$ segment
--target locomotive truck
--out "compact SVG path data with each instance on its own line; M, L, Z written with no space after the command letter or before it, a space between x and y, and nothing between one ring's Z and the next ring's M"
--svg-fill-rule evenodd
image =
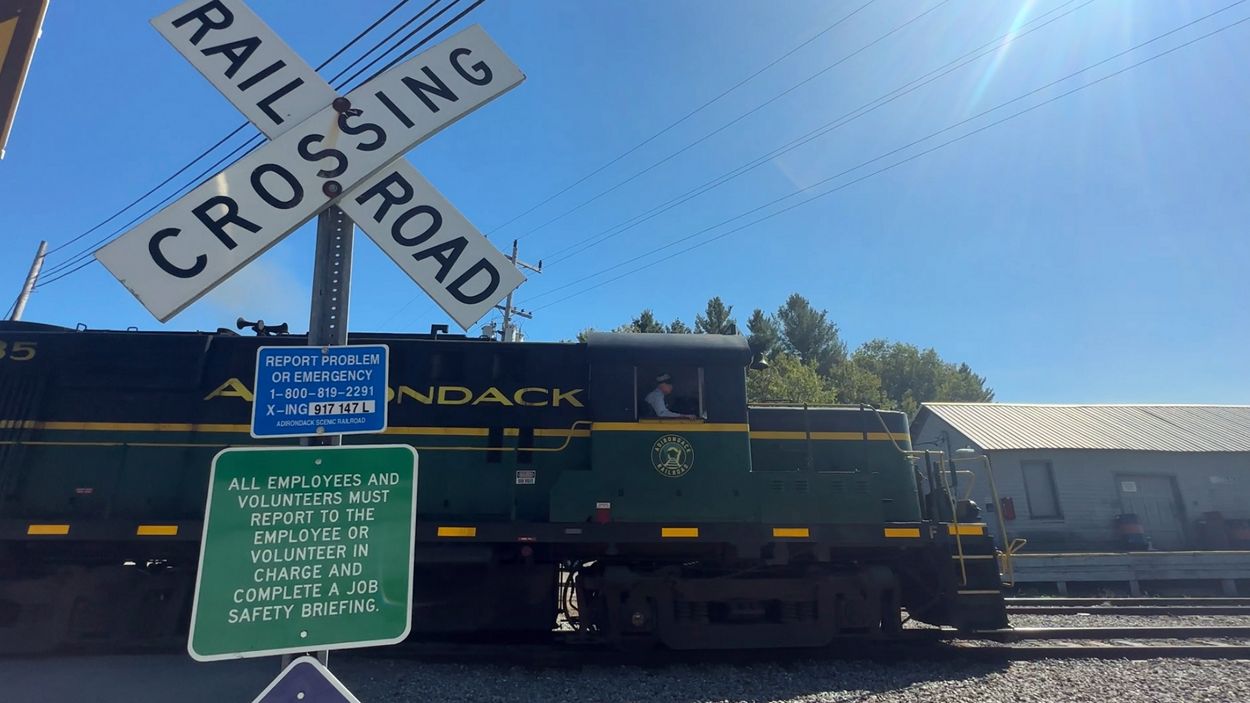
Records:
M823 646L843 637L890 637L908 619L967 629L1004 628L1006 621L994 541L971 507L953 495L944 465L911 450L906 415L871 408L748 405L745 382L754 358L744 337L715 335L594 334L584 343L511 343L436 334L354 334L352 341L390 346L387 437L348 437L347 442L407 443L420 453L412 636L454 633L549 634L559 623L587 638L624 647L662 645L674 648ZM285 443L249 437L256 349L262 345L305 344L302 335L250 337L223 328L211 333L78 330L10 321L0 326L0 650L29 652L58 647L131 647L179 643L186 638L210 463L227 446ZM674 379L669 404L693 420L650 417L643 399L661 373Z

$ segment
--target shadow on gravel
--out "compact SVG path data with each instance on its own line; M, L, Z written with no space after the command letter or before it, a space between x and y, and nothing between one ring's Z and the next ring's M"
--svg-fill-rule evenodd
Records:
M789 652L687 654L657 651L631 663L606 658L590 663L519 664L514 661L437 661L360 653L331 653L331 668L362 701L525 701L564 702L665 701L675 703L706 703L716 701L781 701L798 698L831 701L856 701L920 684L984 678L1004 669L1006 664L960 661L945 657L928 659L913 651L898 656L844 659L829 653ZM0 658L0 699L6 703L124 701L128 703L249 702L278 672L277 657L202 664L178 654L135 655Z
M726 701L784 701L793 699L831 701L872 701L876 695L920 685L980 679L1005 670L1008 664L999 663L914 660L889 662L868 660L804 659L789 661L774 659L752 663L683 663L667 666L595 665L576 668L559 668L478 664L420 664L391 659L362 659L356 662L343 662L343 677L363 701L404 700L575 702L660 701L675 703L706 703ZM357 671L354 666L369 663Z

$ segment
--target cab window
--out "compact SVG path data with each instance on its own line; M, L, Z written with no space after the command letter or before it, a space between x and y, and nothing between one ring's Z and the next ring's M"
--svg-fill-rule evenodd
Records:
M635 367L634 379L636 406L636 417L640 420L659 418L653 403L648 401L649 396L661 398L664 406L668 411L682 415L689 415L700 418L706 417L704 402L704 375L702 367L690 367L651 365ZM658 388L661 392L656 396L651 396ZM668 392L664 393L663 385L668 387Z

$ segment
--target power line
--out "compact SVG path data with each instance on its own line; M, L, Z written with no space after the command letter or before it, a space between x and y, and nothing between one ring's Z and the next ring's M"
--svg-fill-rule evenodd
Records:
M563 247L548 255L551 264L558 264L606 241L622 234L661 214L711 191L771 161L777 157L800 147L946 76L955 71L998 51L1019 39L1043 28L1091 4L1097 0L1088 0L1026 31L1021 30L1072 4L1078 0L1070 0L1024 24L1017 30L1000 36L828 122L766 153L644 212L617 223L595 234Z
M188 170L196 163L248 127L250 123L244 122L213 145L204 150L190 161L148 191L98 223L67 241L50 249L47 254L52 254L84 238L133 207ZM318 66L316 70L320 70L347 50L379 24L411 0L401 0L377 21L355 36L340 49Z
M1073 4L1078 0L1068 0L1025 23L1015 30L991 40L968 52L828 123L737 169L705 183L647 212L608 228L599 233L556 251L557 258L550 263L559 263L605 240L618 235L658 215L717 187L782 153L791 150L820 136L844 124L907 94L977 60L1094 2L1088 0L1027 31L1020 31ZM799 45L721 94L723 96L830 30L866 6L865 4ZM387 317L379 327L383 328L420 297L419 292ZM558 255L622 226L626 227L563 257ZM646 140L599 169L580 179L579 183L646 143ZM716 100L712 99L664 129L669 129ZM958 62L970 56L974 57L963 63ZM540 297L552 291L538 293ZM987 52L972 56L988 48ZM492 232L509 224L505 223Z
M877 0L870 0L842 17L737 83L670 124L594 170L582 176L572 183L504 223L487 232L488 236L506 227L513 222L531 212L611 166L729 94L749 81L843 23ZM402 312L412 305L422 294L418 293L385 319L378 327L383 328Z
M576 210L667 161L780 98L872 46L947 3L950 0L943 0L873 41L805 79L712 132L621 182L569 211L518 236L520 239ZM634 151L743 84L846 20L867 6L870 2L862 5L836 22L756 72L736 85L631 149L530 209L491 231L492 233L501 229L512 221L528 213L618 161ZM412 304L420 294L416 295L384 320L383 326Z
M351 82L382 60L388 54L400 46L406 41L424 29L457 4L461 0L451 0L450 4L446 5L431 17L402 37L392 46L344 80L345 84ZM430 37L438 35L446 25L432 33ZM393 62L388 64L380 72L393 64ZM366 78L362 83L367 82ZM473 9L476 5L468 9ZM339 77L344 72L340 72Z
M525 216L618 162L652 141L661 136L744 85L770 68L792 55L851 18L877 0L869 0L762 67L647 138L591 171L585 174L568 185L490 230L487 234L493 234L507 227L517 220Z
M94 262L94 259L88 258L72 268L39 283L35 288L35 290L41 289L47 285L62 279L84 268Z
M348 50L358 41L376 28L400 9L412 0L401 0L376 20L328 58L323 61L315 70L320 70L326 66ZM364 53L365 56L371 53L372 49ZM436 4L437 0L430 5Z
M410 298L407 302L397 309L378 326L379 330L384 327L406 310L421 297L422 293L418 293Z
M594 202L696 146L776 101L898 32L948 3L950 0L941 1L852 52L830 64L726 123L615 184L556 216L518 235L518 240L540 230Z
M237 154L246 149L238 158L242 158L256 149L263 143L262 135L254 134L241 144L209 166L161 200L110 233L88 245L64 261L46 271L48 275L55 274L73 266L84 259L90 260L96 249L108 242L157 210L203 182L210 176L214 174ZM56 276L40 284L40 286L59 280L62 276ZM82 268L77 266L75 270Z
M420 48L436 37L449 27L459 21L485 2L485 0L475 0L471 5L446 22L428 36L411 47L370 76L365 82L383 73L409 57Z
M677 256L712 243L818 199L839 191L970 137L1117 76L1150 62L1249 21L1248 16L1156 54L1007 116L976 128L964 134L934 146L771 213L675 252L669 256ZM711 230L823 184L924 141L1091 69L1108 62L1241 4L1247 0L1239 0L1230 5L1167 32L1032 91L968 118L805 188L719 223L703 229L575 282L561 287L567 287L629 264L698 236ZM546 304L536 307L535 311L550 307L636 273L656 263L650 262Z
M216 173L221 165L244 148L251 147L240 158L246 155L263 144L262 135L257 134L195 177L181 188L176 190L170 195L113 232L88 246L69 259L51 268L48 272L52 277L42 282L40 286L53 283L84 268L95 260L90 258L96 249L120 234L128 230L131 226L140 221L149 214L202 183L208 177ZM486 0L478 0L450 21L445 23L402 56L407 56L412 50L429 42L449 26L463 17ZM343 72L352 68L391 38L397 32L393 32L375 44L345 68ZM433 1L402 26L407 26L433 8L440 0ZM439 17L444 12L439 12L420 27L402 38L396 46L400 45L415 33ZM319 65L316 70L320 70L336 57L342 53L342 49L336 54ZM341 89L353 79L349 78L335 86L336 89ZM455 5L460 0L454 0L443 11ZM380 24L381 19L371 25L368 31ZM390 15L399 6L395 6L386 16ZM355 43L359 36L348 44ZM85 259L84 263L74 265ZM402 0L401 5L409 0ZM383 56L391 50L382 53ZM232 135L240 131L236 130Z
M45 273L49 278L39 283L38 287L53 283L76 271L80 270L94 261L92 257L96 249L142 220L155 211L179 197L187 190L200 184L209 176L216 173L224 164L241 151L246 150L239 158L249 154L263 143L260 134L256 134L214 163L203 170L188 182L165 197L109 234L93 242L63 262L52 267ZM85 259L85 264L74 266Z
M98 223L67 241L52 248L48 251L49 255L54 253L82 239L119 216L169 183L186 171L203 158L248 127L248 122L237 127L213 145L204 150L190 161L169 176L140 196Z

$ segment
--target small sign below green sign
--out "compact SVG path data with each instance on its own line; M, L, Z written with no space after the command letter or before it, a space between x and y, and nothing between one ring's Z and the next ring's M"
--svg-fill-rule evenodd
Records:
M406 637L410 629L417 470L416 451L405 445L330 447L232 448L221 451L213 461L188 647L191 657L203 661L394 644Z

